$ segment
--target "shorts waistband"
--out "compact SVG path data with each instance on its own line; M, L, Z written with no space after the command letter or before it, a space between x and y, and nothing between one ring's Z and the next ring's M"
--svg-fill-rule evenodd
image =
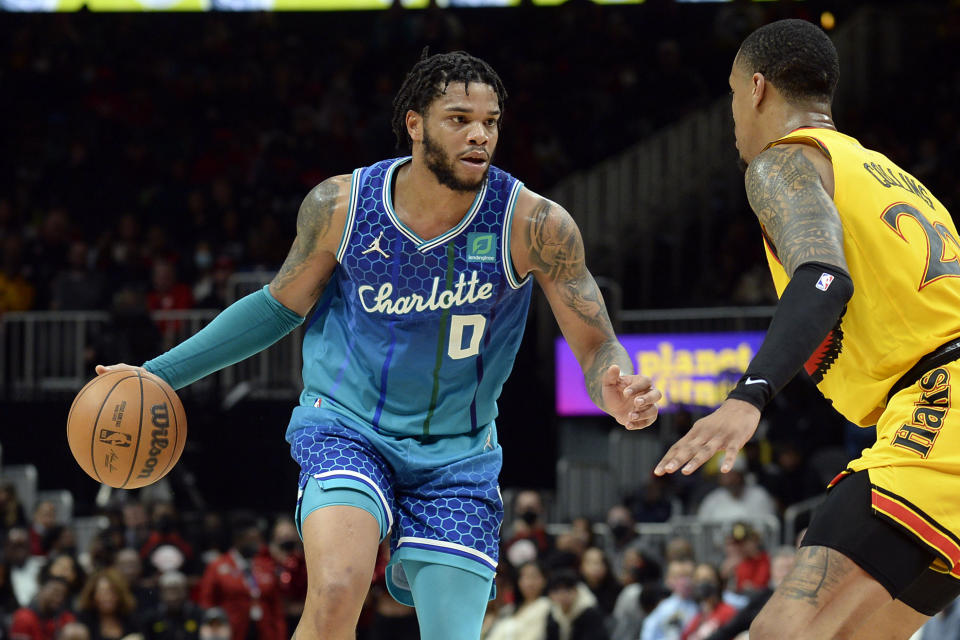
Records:
M887 396L887 402L897 393L911 386L921 379L925 373L935 368L951 362L960 358L960 339L956 339L942 345L922 358L892 386Z

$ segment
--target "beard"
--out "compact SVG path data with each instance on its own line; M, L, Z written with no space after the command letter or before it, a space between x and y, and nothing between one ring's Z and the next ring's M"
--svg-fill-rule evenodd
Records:
M481 177L473 183L458 178L455 172L456 160L451 160L439 144L434 141L424 129L423 143L425 165L434 175L440 184L454 191L464 193L476 192L486 179L489 171L489 164Z

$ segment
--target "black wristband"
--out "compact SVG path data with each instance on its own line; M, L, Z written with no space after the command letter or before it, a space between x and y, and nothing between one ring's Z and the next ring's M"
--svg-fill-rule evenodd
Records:
M774 391L767 380L763 378L744 374L733 389L727 397L747 402L762 411L766 405L774 395Z
M762 345L748 367L746 373L727 397L745 401L762 410L765 406L796 374L829 334L836 328L853 293L853 283L849 275L837 267L816 262L808 262L798 267L783 293Z

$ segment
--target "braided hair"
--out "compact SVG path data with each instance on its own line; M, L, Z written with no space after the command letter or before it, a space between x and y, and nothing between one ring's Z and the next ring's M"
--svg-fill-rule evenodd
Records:
M489 85L496 92L501 113L501 120L507 93L499 76L487 63L462 51L440 54L428 55L428 48L424 48L420 59L407 75L393 101L392 127L397 141L397 147L401 148L406 143L407 149L412 148L412 141L406 129L406 112L411 110L424 115L433 100L446 92L447 87L452 83L462 82L467 93L470 81Z

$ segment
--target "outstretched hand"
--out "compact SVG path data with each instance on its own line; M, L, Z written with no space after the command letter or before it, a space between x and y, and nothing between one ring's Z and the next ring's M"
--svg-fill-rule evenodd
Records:
M751 404L735 399L728 399L714 412L695 422L689 431L670 448L654 469L654 473L659 476L679 470L685 475L689 475L705 463L719 450L724 450L725 454L720 471L725 473L731 470L738 453L755 432L761 415L759 410Z
M657 403L662 397L661 392L653 387L651 379L642 375L622 375L619 366L611 365L604 374L602 380L602 399L607 411L622 425L631 430L641 429L650 425L656 420L658 413Z

